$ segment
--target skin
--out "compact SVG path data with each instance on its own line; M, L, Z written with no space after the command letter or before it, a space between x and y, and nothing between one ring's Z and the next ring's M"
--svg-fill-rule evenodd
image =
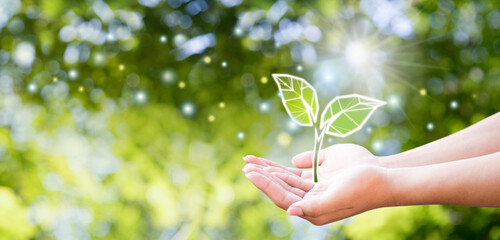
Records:
M500 207L500 155L500 130L497 126L500 121L500 115L498 113L472 126L454 134L417 148L395 155L383 157L375 156L363 147L352 144L338 144L320 151L318 172L320 181L314 185L311 172L308 168L312 168L312 152L306 152L293 157L292 162L295 168L289 168L265 159L252 156L244 157L246 164L243 170L246 176L255 186L261 190L279 207L287 211L289 215L299 216L316 225L321 225L337 221L372 209L384 207L430 204L441 204L486 207Z

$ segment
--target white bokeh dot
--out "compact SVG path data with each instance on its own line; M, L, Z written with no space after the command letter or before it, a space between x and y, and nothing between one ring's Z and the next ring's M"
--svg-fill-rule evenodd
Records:
M428 124L427 122L426 129L429 131L433 131L435 127L434 124L435 123L430 122Z
M244 140L245 138L245 133L243 131L239 131L237 134L237 138L240 140Z
M455 100L454 100L450 102L450 108L455 110L456 109L458 108L458 102Z
M194 115L196 109L195 108L194 104L190 102L185 102L181 107L182 114L189 117Z

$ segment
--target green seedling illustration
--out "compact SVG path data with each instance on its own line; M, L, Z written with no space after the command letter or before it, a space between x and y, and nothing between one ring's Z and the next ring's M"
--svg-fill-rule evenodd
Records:
M353 133L362 128L362 127L377 108L385 104L385 102L356 94L338 96L329 102L323 111L319 120L318 117L318 99L316 91L308 82L301 78L287 74L274 74L272 75L278 86L282 99L283 104L289 115L298 125L314 127L315 135L313 161L314 183L318 182L318 176L317 172L319 151L321 148L325 134L340 137L345 137Z

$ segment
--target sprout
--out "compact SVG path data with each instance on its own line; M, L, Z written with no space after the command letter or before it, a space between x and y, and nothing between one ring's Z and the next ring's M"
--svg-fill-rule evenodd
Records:
M332 101L329 102L318 119L318 101L316 91L308 82L301 78L286 74L273 74L272 76L278 85L284 106L292 120L299 125L304 126L311 126L315 128L315 141L313 159L314 182L318 182L317 172L319 151L323 142L325 134L340 137L345 137L353 133L362 128L362 127L377 108L385 104L385 102L356 94L335 97Z

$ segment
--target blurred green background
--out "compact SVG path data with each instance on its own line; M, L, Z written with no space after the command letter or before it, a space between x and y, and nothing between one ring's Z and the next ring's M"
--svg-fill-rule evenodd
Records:
M289 217L247 181L241 171L244 155L255 154L289 166L291 156L313 148L313 129L299 127L290 120L281 104L271 73L288 73L305 78L318 89L321 107L336 95L357 93L385 100L388 104L377 112L363 129L345 139L327 138L325 145L347 142L363 145L377 155L388 155L413 148L458 131L500 110L500 4L498 0L472 1L392 1L386 0L330 1L154 0L122 1L0 0L0 239L402 239L500 239L500 212L495 209L443 206L423 206L380 209L318 228L301 219Z

